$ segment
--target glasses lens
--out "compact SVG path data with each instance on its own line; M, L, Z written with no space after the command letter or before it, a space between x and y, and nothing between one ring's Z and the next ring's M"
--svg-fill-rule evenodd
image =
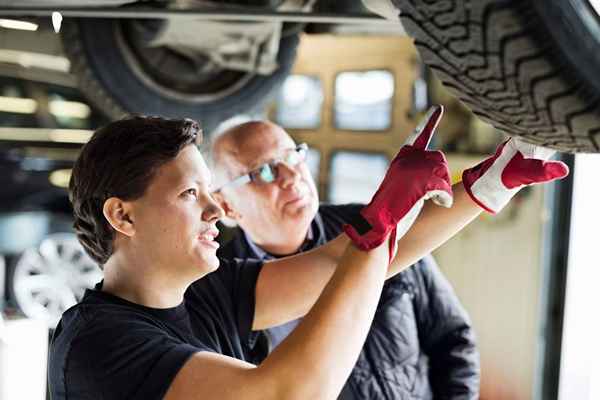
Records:
M257 176L262 183L269 183L273 182L276 178L276 173L272 166L269 164L265 164L258 168L258 176Z

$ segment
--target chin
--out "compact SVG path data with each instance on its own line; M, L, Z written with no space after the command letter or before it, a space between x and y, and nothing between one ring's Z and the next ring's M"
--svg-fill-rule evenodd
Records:
M218 269L220 265L220 262L216 255L209 260L207 260L207 264L206 262L208 272L212 272Z
M209 256L205 255L200 256L202 257L197 258L192 262L188 264L193 266L192 271L188 271L194 276L194 280L200 279L206 275L218 269L220 263L218 258L214 255Z

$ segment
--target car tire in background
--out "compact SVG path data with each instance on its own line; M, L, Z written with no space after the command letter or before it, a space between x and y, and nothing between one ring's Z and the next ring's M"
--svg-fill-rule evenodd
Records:
M600 152L600 55L600 18L589 0L457 0L449 1L391 0L400 12L401 23L408 34L414 38L415 44L423 60L450 91L482 119L508 134L519 136L530 142L569 152Z
M221 69L199 74L197 66L167 48L143 49L136 45L135 37L144 29L153 30L160 21L141 21L125 19L92 19L65 21L62 31L64 49L71 63L71 70L77 77L80 88L86 97L111 118L116 119L128 113L194 118L200 122L205 131L209 132L224 120L242 113L250 114L261 111L276 92L290 72L296 57L296 51L299 41L298 33L282 34L277 59L278 67L271 75L265 75Z
M8 298L8 304L14 307L25 316L44 321L50 329L54 328L64 311L78 302L87 288L91 288L102 279L102 273L95 262L87 255L71 229L72 218L42 211L18 212L2 215L0 219L0 230L6 239L3 244L1 251L6 260L6 282ZM12 236L16 240L9 240Z

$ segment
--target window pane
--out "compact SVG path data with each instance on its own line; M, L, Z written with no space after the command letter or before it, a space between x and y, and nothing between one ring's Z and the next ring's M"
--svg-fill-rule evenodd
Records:
M331 163L331 170L329 192L329 201L334 204L340 204L354 202L365 203L369 201L375 192L384 176L389 162L386 156L381 154L350 152L339 152L333 155Z
M282 87L277 98L276 111L275 119L278 124L287 128L313 129L318 127L321 122L321 111L323 100L323 90L321 81L316 77L301 75L292 75L287 78Z
M335 93L334 116L335 125L337 129L382 131L387 129L391 126L392 110L392 102L394 91L394 78L390 72L382 70L361 72L344 72L337 75L335 83Z
M312 176L315 182L318 182L319 173L320 157L320 152L317 150L309 147L307 154L306 162Z

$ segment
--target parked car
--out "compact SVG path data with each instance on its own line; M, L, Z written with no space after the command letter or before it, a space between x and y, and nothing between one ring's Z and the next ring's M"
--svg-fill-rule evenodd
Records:
M87 105L76 88L53 83L2 76L0 81L0 186L9 190L0 190L0 257L5 265L3 290L7 306L29 317L44 320L51 329L55 326L63 311L77 302L85 290L101 280L101 271L85 253L73 232L71 210L66 187L71 169L79 148L91 133L88 129L104 120L99 113Z
M50 27L49 15L59 7L65 16L62 31L62 42L81 89L92 102L112 118L131 112L193 117L203 122L209 131L219 122L242 112L247 113L263 106L290 71L295 58L299 34L320 32L339 33L389 32L389 25L401 27L412 37L423 59L452 92L479 116L509 134L521 136L532 142L569 152L600 152L600 81L595 77L600 65L600 21L597 2L586 0L459 0L451 1L397 0L221 0L4 0L0 16L25 18ZM372 10L393 21L386 25L366 9Z

